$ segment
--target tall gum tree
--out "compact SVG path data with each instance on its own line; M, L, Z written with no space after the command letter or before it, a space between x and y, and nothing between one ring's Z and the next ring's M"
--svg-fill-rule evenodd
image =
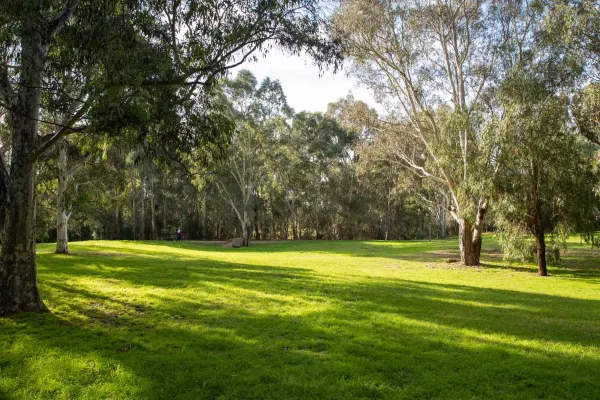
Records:
M273 44L277 44L292 52L306 51L320 65L339 61L339 44L327 35L327 26L315 0L294 0L278 3L269 0L199 1L162 0L150 2L132 2L120 0L5 0L0 10L0 107L5 110L10 132L10 159L0 159L0 196L5 214L4 231L0 263L0 314L45 310L38 290L35 248L35 177L38 160L65 136L92 129L122 133L118 126L136 126L153 118L160 122L182 122L189 109L196 108L195 129L190 129L185 140L172 128L161 135L160 130L155 131L152 141L173 140L179 145L190 147L226 141L227 124L212 113L206 94L210 92L214 82L229 69L246 61ZM40 124L52 127L50 133L40 134ZM65 114L63 120L52 120L48 115Z
M251 203L256 199L260 185L266 178L267 153L270 146L270 140L277 130L278 125L285 124L284 118L291 116L291 111L279 82L267 78L258 86L255 78L248 70L241 70L235 79L225 82L224 91L230 103L233 117L236 122L236 127L228 153L221 167L221 174L217 174L215 182L222 197L231 207L240 222L244 246L248 245L248 231L250 227L251 213L256 220L256 210L251 210Z
M497 27L491 16L495 8L481 1L435 0L393 1L349 0L343 1L334 18L338 33L346 44L353 71L388 106L389 114L383 127L399 136L405 142L394 150L396 157L410 170L420 177L428 179L450 194L449 211L459 225L460 238L459 243L462 263L470 266L479 265L484 221L488 208L488 199L484 190L493 172L489 156L481 144L481 117L485 96L494 69L498 35L493 30Z
M85 166L86 162L91 159L91 155L82 160L74 162L69 162L69 144L68 140L64 139L58 146L57 174L58 178L57 192L56 217L57 240L55 252L59 254L68 254L68 223L71 216L71 212L67 203L67 195L69 183L77 172Z

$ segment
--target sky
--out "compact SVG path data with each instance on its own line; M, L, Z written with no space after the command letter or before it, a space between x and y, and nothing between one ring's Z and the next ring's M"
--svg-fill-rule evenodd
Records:
M346 96L351 92L355 99L363 101L376 109L380 108L367 88L359 86L355 79L348 76L343 69L335 74L330 70L324 72L323 76L319 76L319 68L313 65L309 57L305 56L292 56L275 49L265 57L260 56L257 62L246 63L232 71L234 75L240 70L245 69L250 70L256 77L259 82L266 77L279 80L287 97L288 103L296 112L304 111L319 112L325 112L328 104Z

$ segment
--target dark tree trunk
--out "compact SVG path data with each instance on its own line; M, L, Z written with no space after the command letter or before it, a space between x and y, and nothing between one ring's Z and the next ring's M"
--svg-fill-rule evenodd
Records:
M115 211L115 237L118 241L120 238L120 221L119 214L120 216L120 211L118 206L116 206Z
M538 274L541 276L548 276L547 270L546 255L546 251L545 236L543 230L541 232L535 235L537 256Z
M162 206L163 226L162 225L163 234L165 234L165 233L170 236L170 233L168 233L167 228L167 204L166 199L163 199ZM166 239L166 237L163 237L163 239Z
M202 202L202 211L203 225L202 238L205 239L210 239L208 230L207 206L206 204L208 199L204 198Z
M474 251L478 264L480 259L482 244L482 238L484 226L484 219L487 212L487 199L479 205L476 218L476 222L474 227L473 238L473 243Z
M1 255L2 268L0 272L0 314L8 314L23 311L43 311L45 307L40 296L37 283L35 231L35 164L27 163L27 154L13 155L13 167L17 164L21 164L22 168L12 168L13 172L9 186L9 201L6 213L6 220ZM18 162L19 157L23 162Z
M461 257L461 264L468 266L475 266L479 265L479 257L476 255L474 246L473 245L473 234L470 222L466 220L462 220L459 224L459 245Z
M0 314L8 314L23 311L42 311L46 309L38 291L36 266L35 191L36 158L39 112L41 97L42 77L47 48L42 39L42 26L25 15L21 51L22 64L20 73L19 92L15 99L10 119L12 132L11 163L8 177L5 176L7 199L3 240L0 258Z

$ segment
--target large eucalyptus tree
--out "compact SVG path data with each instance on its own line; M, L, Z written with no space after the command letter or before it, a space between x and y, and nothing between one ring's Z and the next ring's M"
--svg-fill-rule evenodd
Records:
M406 168L450 194L449 209L460 228L461 261L466 265L479 265L484 219L488 209L488 199L485 188L491 175L489 157L482 146L481 125L486 96L494 71L499 40L499 27L493 16L495 8L492 4L481 1L461 1L421 0L399 1L350 0L342 2L335 19L340 36L346 42L354 73L388 105L389 117L384 129L400 138L401 145L392 150Z

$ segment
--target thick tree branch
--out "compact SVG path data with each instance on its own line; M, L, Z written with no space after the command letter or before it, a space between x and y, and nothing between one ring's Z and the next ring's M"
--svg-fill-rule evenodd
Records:
M45 43L49 43L52 39L65 25L72 15L72 13L78 2L77 0L68 0L62 10L56 18L49 24L45 39Z
M0 153L0 212L3 212L3 208L8 200L8 190L9 174L5 162L4 157Z
M67 174L67 179L69 180L86 165L92 159L94 154L92 153L91 153L83 160L75 165Z
M80 132L86 127L74 128L74 125L84 117L90 106L89 101L82 105L76 113L71 116L68 120L63 123L61 128L52 135L46 137L42 137L42 142L38 149L30 156L35 159L39 158L43 154L50 149L61 139L67 135L73 133Z

